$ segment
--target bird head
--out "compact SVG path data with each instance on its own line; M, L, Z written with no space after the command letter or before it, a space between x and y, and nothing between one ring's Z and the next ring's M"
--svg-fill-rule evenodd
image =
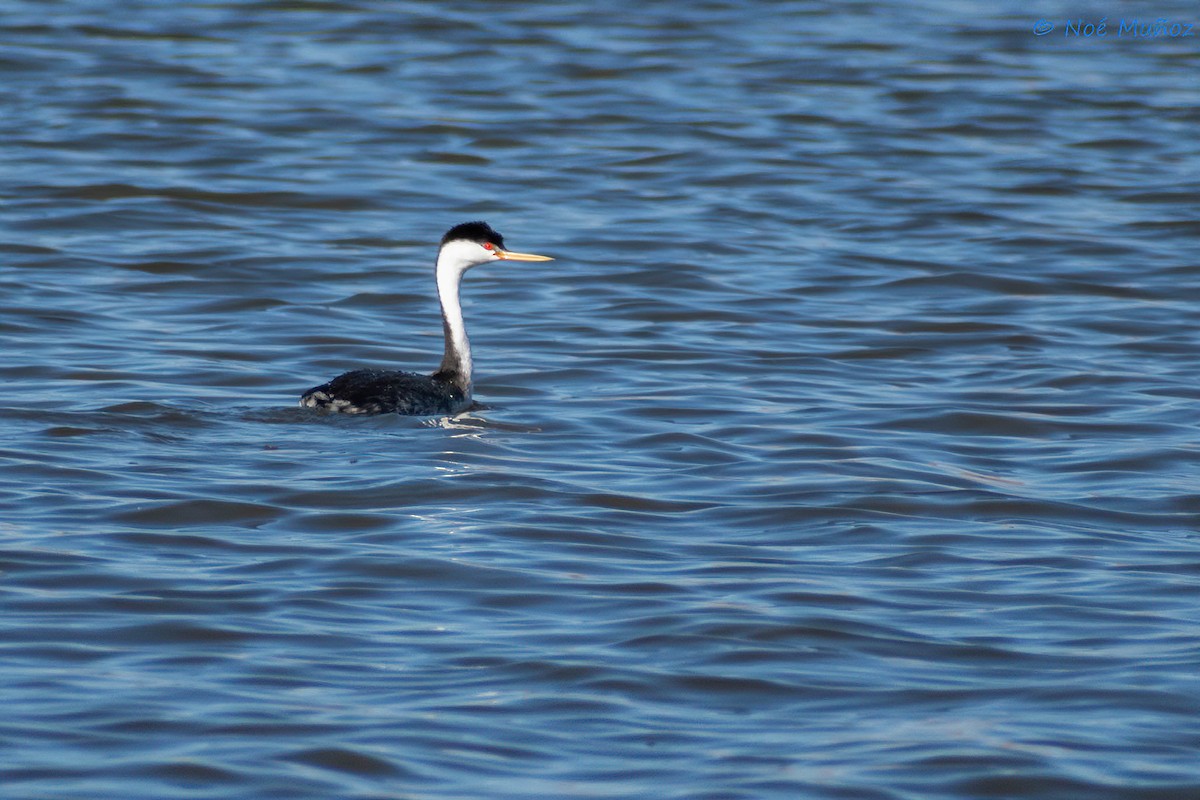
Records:
M439 272L445 266L460 273L478 265L495 261L513 261L536 262L554 260L547 256L510 251L506 249L502 235L484 221L474 221L460 224L453 227L442 237L438 258Z

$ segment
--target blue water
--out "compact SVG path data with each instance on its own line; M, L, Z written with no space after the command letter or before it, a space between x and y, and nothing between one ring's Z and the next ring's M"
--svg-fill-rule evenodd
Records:
M0 796L17 800L212 798L706 798L1169 800L1200 796L1200 191L1200 37L1118 37L1121 16L1200 23L1194 3L1082 8L1060 3L674 4L299 2L3 2L0 15ZM300 392L352 367L436 368L442 344L431 270L441 232L466 219L488 219L514 249L556 256L551 264L487 265L468 275L463 298L475 353L477 407L455 418L332 418L296 406ZM1065 23L1108 16L1106 37L1072 35Z

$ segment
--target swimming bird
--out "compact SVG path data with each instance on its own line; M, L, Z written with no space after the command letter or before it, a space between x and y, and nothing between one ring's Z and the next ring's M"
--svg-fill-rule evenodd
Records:
M472 359L459 296L461 279L468 270L481 264L498 261L540 262L554 260L550 257L507 250L502 236L484 221L472 221L453 226L442 238L435 266L435 278L441 309L445 344L443 360L438 370L428 375L393 370L365 369L347 372L304 393L299 401L301 406L342 413L361 414L395 413L409 415L457 414L472 404Z

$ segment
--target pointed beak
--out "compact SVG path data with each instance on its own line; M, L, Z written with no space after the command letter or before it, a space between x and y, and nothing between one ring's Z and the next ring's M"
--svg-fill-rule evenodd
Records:
M495 251L499 259L504 260L531 262L539 262L555 260L551 257L540 255L498 250Z

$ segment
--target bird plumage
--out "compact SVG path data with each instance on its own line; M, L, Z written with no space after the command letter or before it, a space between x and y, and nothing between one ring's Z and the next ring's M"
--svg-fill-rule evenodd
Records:
M406 415L430 415L459 413L471 404L470 396L452 381L440 377L393 370L361 369L345 373L330 381L306 392L301 399L301 405L329 411L354 414L396 413Z
M497 260L526 261L548 261L550 257L505 251L503 237L485 222L475 221L456 225L442 237L435 269L435 277L442 314L444 338L444 356L439 369L430 375L391 370L365 369L350 371L304 393L300 400L301 406L335 412L358 414L396 413L408 415L456 414L466 409L472 404L472 359L459 297L461 278L471 267Z

